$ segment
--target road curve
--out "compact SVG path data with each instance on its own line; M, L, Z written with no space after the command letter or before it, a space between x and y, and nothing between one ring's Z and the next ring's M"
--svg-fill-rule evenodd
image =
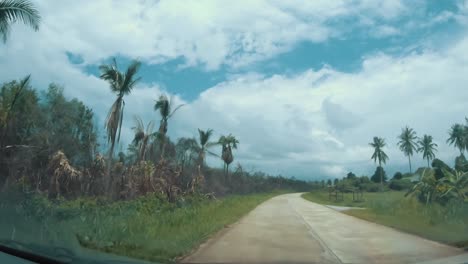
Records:
M443 258L455 256L464 256L462 250L431 241L343 214L321 205L307 201L300 197L300 193L293 193L275 197L263 203L236 223L220 232L203 244L194 252L182 260L182 263L414 263L439 259L444 263Z

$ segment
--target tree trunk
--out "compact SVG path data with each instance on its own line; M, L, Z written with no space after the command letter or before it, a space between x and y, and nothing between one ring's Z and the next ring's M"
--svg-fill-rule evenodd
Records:
M379 159L379 167L381 168L380 172L381 184L381 192L383 192L383 169L381 165L381 161Z
M230 186L229 171L229 164L227 164L226 167L226 173L227 185Z
M113 152L114 150L115 142L112 142L108 157L107 170L107 177L106 182L104 187L106 191L107 194L109 194L111 189L112 181L112 176L111 172L112 164Z
M410 155L408 155L409 164L410 170L410 174L412 174L412 169Z
M429 162L429 158L427 158L428 169L429 168L430 168Z

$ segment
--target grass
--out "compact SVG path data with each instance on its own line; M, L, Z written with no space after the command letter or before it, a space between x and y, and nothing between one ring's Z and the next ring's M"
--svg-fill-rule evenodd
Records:
M12 225L16 227L16 239L30 242L39 239L43 233L48 233L40 244L54 243L64 245L64 235L68 237L66 242L75 243L77 239L80 244L88 248L135 258L166 263L175 262L177 258L188 253L207 238L227 225L231 224L253 209L262 202L283 192L279 192L245 195L238 195L230 196L217 200L208 200L202 197L187 197L175 204L168 203L154 195L139 198L135 200L110 203L103 202L98 199L80 199L72 201L65 201L55 204L36 198L29 200L39 199L41 206L34 205L36 218L28 218L24 214L10 213L10 221L6 224L4 218L0 221L3 230L0 234L12 233ZM45 212L46 217L40 216L39 211ZM23 229L26 234L20 234ZM7 212L0 212L3 216Z
M468 248L468 203L459 204L450 204L445 206L435 203L427 205L420 203L415 198L404 197L404 192L391 191L380 193L364 193L365 201L357 203L352 202L352 193L350 198L345 195L344 201L337 202L328 200L328 193L321 191L314 191L314 192L303 194L304 198L317 203L344 206L356 206L368 208L365 210L348 210L343 213L373 222L395 228L406 232L437 241L459 247Z
M343 193L343 200L336 201L334 196L330 200L328 191L317 190L312 192L302 194L302 197L310 201L315 202L320 204L341 206L354 207L368 207L372 204L379 201L386 201L390 202L398 200L403 196L405 192L395 191L387 191L382 193L378 192L363 192L363 199L359 201L353 201L353 197L352 193Z

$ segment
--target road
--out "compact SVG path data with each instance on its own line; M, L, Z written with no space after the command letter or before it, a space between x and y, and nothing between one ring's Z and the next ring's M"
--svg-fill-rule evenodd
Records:
M353 263L413 263L438 260L442 263L446 263L450 257L457 259L456 263L464 263L459 259L468 261L468 256L461 250L398 231L391 228L379 225L346 215L324 206L304 200L298 192L275 197L263 203L236 223L220 232L210 239L182 261L184 263Z

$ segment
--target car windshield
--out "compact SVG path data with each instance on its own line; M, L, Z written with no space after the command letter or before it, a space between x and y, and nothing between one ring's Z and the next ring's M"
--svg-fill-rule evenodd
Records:
M424 263L457 263L468 262L468 161L464 155L468 147L468 1L396 0L271 1L267 0L214 1L144 0L135 1L101 0L64 1L0 0L0 209L0 262L29 260L38 262L83 263Z

